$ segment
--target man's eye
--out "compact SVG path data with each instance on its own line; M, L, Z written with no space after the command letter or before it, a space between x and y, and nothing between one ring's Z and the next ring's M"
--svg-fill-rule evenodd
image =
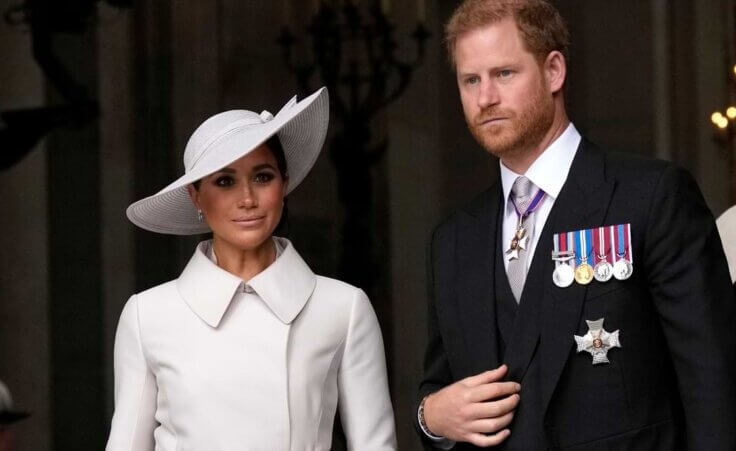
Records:
M508 78L512 76L513 75L513 71L509 70L502 70L497 73L499 78Z
M274 174L269 172L265 172L263 173L259 173L255 175L254 179L256 183L267 183L274 179Z
M464 83L464 84L469 85L477 84L480 80L480 78L476 76L471 76L473 77L469 77L465 78Z
M229 176L221 176L216 178L215 183L218 186L224 187L227 186L231 186L234 182L233 178Z

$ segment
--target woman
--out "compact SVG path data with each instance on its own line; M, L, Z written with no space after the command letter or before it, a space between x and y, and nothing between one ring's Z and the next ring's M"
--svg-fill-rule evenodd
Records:
M188 142L184 155L185 175L155 195L132 204L127 211L128 218L139 227L159 233L194 234L212 231L212 240L201 242L179 278L133 296L122 311L115 344L115 410L107 450L176 450L329 450L337 404L350 450L395 450L394 418L388 393L383 345L376 317L363 291L336 280L314 275L287 239L271 236L282 216L284 197L302 181L318 156L325 137L328 120L328 94L324 88L299 102L293 99L276 115L237 110L217 114L200 125Z

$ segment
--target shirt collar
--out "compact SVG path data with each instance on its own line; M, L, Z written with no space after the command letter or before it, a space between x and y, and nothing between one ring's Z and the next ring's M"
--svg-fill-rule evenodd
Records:
M544 191L546 195L554 199L558 196L565 182L582 137L571 122L563 133L533 162L524 175L536 186ZM499 161L504 198L507 202L514 181L521 175L516 173Z
M281 322L288 324L295 319L311 296L316 284L316 276L296 251L290 241L284 238L273 237L277 248L281 250L274 262L247 282L219 267L208 255L212 241L202 241L197 247L194 254L178 279L177 284L180 295L195 314L212 327L218 327L230 304L237 293L249 287L258 295Z

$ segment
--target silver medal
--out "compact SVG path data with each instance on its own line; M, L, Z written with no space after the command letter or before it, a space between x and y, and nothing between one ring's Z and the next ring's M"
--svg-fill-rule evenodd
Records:
M575 277L575 273L573 269L569 264L565 263L559 263L556 267L553 273L553 281L555 285L561 288L569 287L573 282Z
M606 261L602 260L597 263L594 267L594 277L596 281L601 282L606 282L610 280L613 276L614 269L612 265Z
M622 258L615 262L613 269L613 273L614 277L618 280L625 280L632 276L633 270L633 265L627 260Z
M586 320L589 331L583 336L573 335L577 346L577 352L588 352L592 357L592 364L595 365L599 364L610 363L607 354L612 348L621 348L621 344L619 338L619 330L611 332L606 331L603 327L604 318L593 321Z

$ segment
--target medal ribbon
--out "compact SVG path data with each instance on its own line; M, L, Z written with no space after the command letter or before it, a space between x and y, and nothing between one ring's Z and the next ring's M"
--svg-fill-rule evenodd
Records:
M575 255L577 256L578 252L576 251L575 242L575 232L568 232L566 235L566 240L568 244L568 248L566 249L572 250ZM571 260L571 261L573 269L577 266L577 257Z
M535 210L539 205L544 197L546 193L539 188L531 202L525 211L523 212L520 211L515 202L513 196L510 196L510 199L513 205L518 217L522 219L522 220L535 211Z
M586 230L581 230L574 232L575 240L575 257L577 265L582 264L585 260L585 263L590 255L592 245L588 247L588 243L592 243L592 229Z
M597 264L603 261L612 261L609 258L609 252L610 248L606 240L607 234L607 227L600 227L592 229L593 241L593 262Z
M616 251L613 255L616 262L617 261L623 259L633 264L633 251L631 248L631 236L630 223L626 224L620 224L615 226L611 226L611 232L610 232L612 243L614 243Z

